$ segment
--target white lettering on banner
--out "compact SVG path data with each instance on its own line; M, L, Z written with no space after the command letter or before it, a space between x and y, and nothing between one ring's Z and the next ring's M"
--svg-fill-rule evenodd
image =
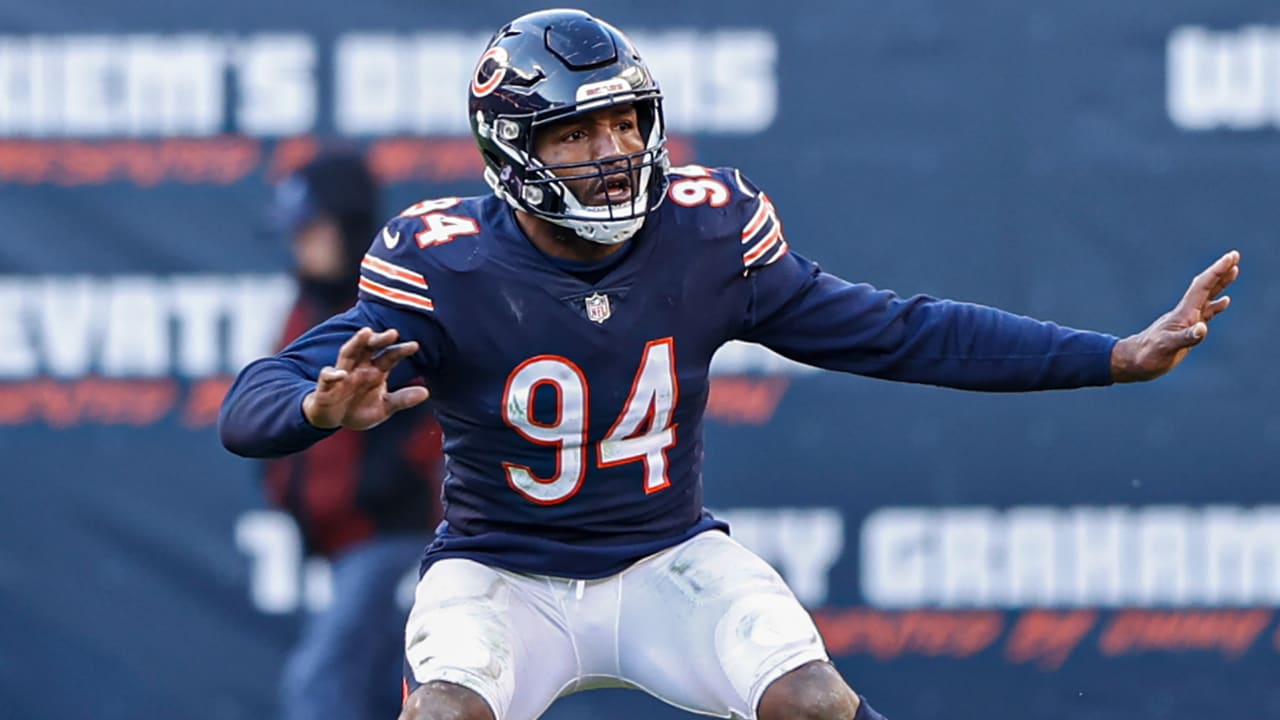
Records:
M428 93L411 92L412 103L410 131L423 134L447 134L451 129L460 134L471 132L467 121L468 89L477 58L488 39L481 34L441 33L427 36L414 36L411 49L407 56L412 59L409 65L422 87L434 89Z
M664 112L669 125L675 132L757 133L767 129L775 119L777 111L778 85L776 70L777 40L771 32L763 30L723 30L714 32L673 31L658 33L633 33L632 37L662 89L664 97Z
M222 42L208 35L71 35L59 36L0 37L0 136L43 136L172 135L205 136L219 132L223 126L225 49Z
M39 370L39 361L22 316L24 287L17 283L0 283L0 377L33 377Z
M1169 37L1167 49L1167 110L1174 124L1185 130L1200 131L1222 127L1237 130L1252 130L1280 126L1280 27L1248 26L1235 31L1214 32L1199 26L1178 27Z
M892 609L923 607L1117 607L1264 606L1280 604L1280 506L1210 506L1201 508L1169 505L1135 509L1122 507L1016 507L1004 511L982 507L927 508L882 508L868 516L861 527L861 586L866 599L875 606Z
M296 289L292 278L285 276L260 276L244 275L230 280L230 307L228 315L228 333L226 367L236 371L254 360L272 352L280 337L288 310L295 298Z
M157 377L173 375L195 379L235 370L273 350L294 295L294 283L287 275L254 275L90 276L86 275L0 276L0 381L28 379L44 375L66 380L94 374L110 377ZM711 363L711 375L798 375L818 372L813 368L787 359L759 345L735 341L721 347Z
M381 135L408 132L423 134L464 134L468 132L467 89L475 63L488 39L488 34L432 33L408 36L390 34L350 33L339 38L335 58L335 122L340 132L353 135Z
M398 132L461 134L469 133L466 87L489 34L434 33L409 36L386 34L352 33L339 38L336 55L336 124L346 134L390 134ZM668 98L664 106L669 127L675 132L758 133L773 123L777 113L776 38L764 30L711 31L673 30L632 36Z
M731 524L734 537L745 546L777 568L800 600L811 607L821 605L827 598L829 570L841 556L844 547L843 518L837 508L783 508L779 509L734 509L715 513ZM286 513L272 510L254 510L243 513L236 521L234 532L237 546L248 559L250 598L259 611L270 614L290 613L300 609L318 610L330 603L332 580L327 562L322 559L304 560L301 540L296 524ZM398 602L405 610L411 605L418 575L416 566L407 572L397 593Z
M316 124L315 42L305 34L261 34L239 39L223 35L190 33L175 35L120 35L0 36L0 136L52 137L157 136L209 136L226 131L228 100L225 81L229 71L234 71L238 100L234 116L235 129L251 134L277 135L307 132Z
M778 570L801 602L811 607L823 604L828 597L830 568L840 559L844 549L844 522L840 509L832 507L810 508L734 509L715 512L716 516L730 523L733 537Z
M251 510L236 519L234 534L237 547L248 558L250 599L259 611L268 614L287 614L303 609L313 612L324 609L332 602L333 584L331 563L320 557L304 558L302 539L296 523L287 513L271 510ZM396 593L397 603L404 612L411 607L418 574L418 564L414 563L407 570Z
M235 58L238 71L240 96L237 106L238 130L250 135L279 136L308 133L315 125L318 109L315 70L317 55L314 43L308 36L300 34L252 35L237 46Z
M387 34L350 34L340 37L336 50L334 87L337 103L335 109L335 123L340 132L348 135L393 133L405 123L404 118L408 113L402 105L409 105L407 96L413 92L412 77L405 81L401 81L401 59L402 55L395 35ZM425 87L419 87L419 92L434 99L436 93Z
M28 379L43 374L61 379L95 374L110 378L151 378L175 375L191 378L234 372L249 362L272 351L295 293L294 282L287 274L270 275L192 276L0 276L0 342L0 368L0 381Z
M101 364L102 374L108 377L156 377L168 374L170 340L166 307L162 307L157 279L149 277L116 277L114 281L112 291L105 299L107 313Z
M222 346L219 329L222 319L233 309L227 292L223 291L226 285L221 278L207 276L173 277L174 286L180 289L172 294L173 303L172 312L181 336L176 346L175 370L177 374L187 377L208 377L222 370Z
M103 134L116 134L123 125L126 135L183 135L204 136L219 133L223 126L224 81L223 66L225 53L221 43L207 36L181 35L172 37L152 36L134 36L124 47L124 64L104 63L109 70L98 67L86 68L95 88L101 85L105 97L111 98L113 84L123 78L125 98L118 112L109 113L111 120L101 129ZM87 117L103 109L89 106L76 116ZM114 51L118 42L113 39L108 47Z
M53 277L38 281L33 278L25 281L26 293L35 302L34 325L26 334L30 337L33 354L43 356L45 371L52 376L65 378L82 376L90 372L93 359L93 346L100 342L100 332L97 328L97 314L100 308L94 303L103 296L97 293L99 283L89 276ZM42 342L42 347L38 347L35 342L37 336ZM21 299L17 308L22 307Z
M307 133L315 129L320 112L317 70L322 58L315 39L302 32L234 36L220 33L51 35L0 35L0 137L204 137L230 131L268 137ZM350 135L465 135L469 132L466 91L477 59L490 33L457 31L411 34L352 32L339 37L333 50L333 120L339 132ZM668 123L675 133L758 133L771 125L777 113L777 40L769 30L710 30L676 29L637 34L636 40L670 101L666 105Z
M268 613L281 613L294 611L300 604L301 569L303 554L300 534L292 518L284 513L272 511L251 511L239 516L234 527L235 544L249 559L249 584L251 600L260 611Z
M1077 508L1067 540L1075 550L1074 568L1055 568L1055 577L1067 576L1066 585L1077 605L1117 606L1124 603L1122 589L1125 583L1127 538L1125 534L1127 511L1121 507L1106 508ZM1050 515L1038 522L1057 538L1056 515ZM1051 598L1068 590L1055 590ZM1042 562L1046 554L1041 554L1036 562Z

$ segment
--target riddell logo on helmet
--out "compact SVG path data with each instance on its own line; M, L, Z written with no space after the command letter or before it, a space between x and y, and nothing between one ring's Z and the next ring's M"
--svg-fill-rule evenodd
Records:
M576 101L581 102L602 96L630 90L631 86L628 82L619 77L603 81L583 84L576 92Z

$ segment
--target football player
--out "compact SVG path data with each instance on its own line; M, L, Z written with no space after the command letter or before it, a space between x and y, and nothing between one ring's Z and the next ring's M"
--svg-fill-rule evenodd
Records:
M767 720L881 718L831 666L813 622L776 572L733 540L701 503L702 424L712 353L730 339L752 341L811 365L880 378L986 391L1029 391L1151 379L1172 369L1207 333L1207 322L1229 305L1222 292L1238 273L1238 253L1229 252L1195 278L1179 304L1141 333L1123 339L1063 327L977 305L895 294L831 276L790 248L775 204L738 169L669 168L660 89L633 44L617 29L580 11L558 10L527 14L500 28L483 52L470 85L469 115L492 196L424 200L386 224L362 260L359 304L315 328L281 353L247 366L226 398L220 423L224 445L243 456L294 453L339 428L368 428L427 398L428 388L402 384L416 375L426 378L446 437L445 521L427 553L406 632L406 699L401 720L531 720L564 694L605 686L635 687L692 713Z

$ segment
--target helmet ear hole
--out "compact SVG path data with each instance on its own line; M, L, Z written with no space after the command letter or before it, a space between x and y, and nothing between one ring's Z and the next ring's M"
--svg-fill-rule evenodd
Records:
M521 129L519 124L511 120L504 118L499 118L495 123L495 129L499 137L506 142L513 142L521 136Z

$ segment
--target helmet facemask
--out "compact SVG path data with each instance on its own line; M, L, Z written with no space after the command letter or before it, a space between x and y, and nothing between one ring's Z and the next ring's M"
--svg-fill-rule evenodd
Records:
M584 239L607 245L617 244L632 238L643 224L645 217L660 205L664 197L669 166L660 94L656 88L639 92L627 90L568 107L522 115L499 116L489 127L477 118L494 146L507 157L489 158L484 177L498 195L515 207L554 224L570 229ZM628 104L634 105L639 130L646 146L636 152L595 160L547 165L537 158L533 150L536 133L546 126L604 108ZM596 187L604 187L624 177L630 188L630 197L620 202L595 205L584 203L569 187L568 182L591 180Z

